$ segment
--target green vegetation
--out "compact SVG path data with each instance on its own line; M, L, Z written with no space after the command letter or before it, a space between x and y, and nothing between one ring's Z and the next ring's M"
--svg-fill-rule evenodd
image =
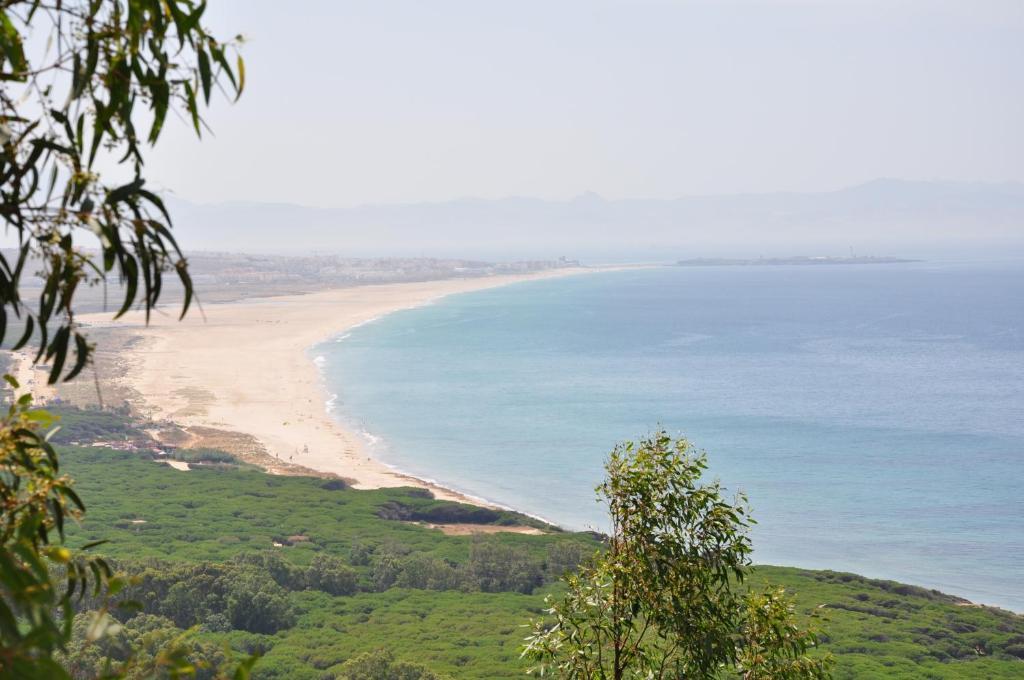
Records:
M58 427L49 438L50 442L56 445L66 445L75 442L83 444L90 444L96 441L119 441L149 437L130 422L127 409L97 410L85 410L69 405L47 406L47 411L55 417Z
M506 533L478 539L445 535L412 522L385 519L387 509L398 503L411 508L435 508L439 502L409 488L363 491L337 488L332 479L274 476L250 468L220 469L201 467L182 473L132 453L98 448L67 447L62 453L79 494L98 497L82 527L70 531L69 543L75 546L92 541L110 539L103 549L110 558L170 562L227 561L244 554L275 550L296 565L307 566L318 554L341 556L358 569L367 588L374 579L390 584L401 578L404 563L432 558L451 565L474 564L474 571L459 574L486 584L491 582L514 583L515 556L526 560L523 570L552 582L598 546L592 535L557 532L539 537ZM497 511L495 524L510 524L523 515Z
M707 465L706 455L694 451L685 439L672 440L663 430L637 443L617 445L606 462L606 479L597 490L608 508L611 531L604 551L567 578L565 595L547 600L549 616L536 620L525 653L534 664L530 672L596 680L620 680L627 677L660 678L711 678L733 673L747 680L817 680L830 677L831 655L807 656L817 643L816 633L801 626L783 589L773 586L760 591L742 587L750 565L749 513L742 495L733 504L725 500L720 483L702 481Z
M343 664L338 675L339 680L441 680L441 676L436 675L421 665L395 661L393 655L385 650L361 654Z
M62 475L55 450L39 432L50 425L50 414L31 410L31 396L25 395L10 406L0 421L0 543L0 575L3 598L0 602L0 632L3 642L0 658L0 675L10 677L59 676L60 670L50 656L68 636L72 615L70 601L75 592L84 592L89 572L99 581L110 580L112 573L105 560L73 553L63 546L65 521L81 517L83 505L66 476ZM51 568L61 569L66 579L61 589L51 576ZM105 600L96 605L97 617L104 618ZM6 377L15 390L18 386L14 378Z
M176 449L168 453L168 458L190 463L203 464L214 464L237 465L237 460L231 455L223 451L207 448L198 448L194 449Z
M593 535L556 532L538 537L508 533L485 537L449 536L393 514L433 513L447 506L454 517L466 518L473 509L432 500L416 489L357 491L320 478L271 476L249 468L207 467L181 472L128 452L70 447L61 452L78 491L93 502L85 522L69 531L71 545L110 538L102 549L117 565L142 579L130 592L162 626L160 636L184 635L183 625L201 624L185 638L207 656L264 653L252 672L255 678L313 680L340 677L364 654L393 658L379 667L417 664L442 677L491 679L523 677L527 664L519 658L528 629L521 624L544 614L544 597L564 594L556 580L600 547ZM846 574L775 567L757 567L745 582L757 591L776 583L794 598L801 623L816 611L822 618L821 652L835 655L835 678L1019 678L1024 670L1024 618L1010 613L974 606L930 590ZM256 630L231 608L233 581L278 608L274 632ZM197 613L176 620L175 601L202 603ZM492 524L513 523L522 516L498 512ZM380 677L407 677L385 669Z
M978 678L1020 678L1024 672L1024 617L1007 611L970 605L961 599L930 590L891 581L871 579L848 573L762 566L754 571L750 579L753 584L776 583L795 595L801 610L819 607L823 618L822 647L837 657L833 676L839 680L869 678Z

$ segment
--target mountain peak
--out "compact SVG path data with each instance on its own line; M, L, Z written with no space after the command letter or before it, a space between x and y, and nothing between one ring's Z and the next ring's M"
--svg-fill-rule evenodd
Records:
M601 195L593 191L587 191L571 199L570 203L581 204L594 204L605 203L606 201Z

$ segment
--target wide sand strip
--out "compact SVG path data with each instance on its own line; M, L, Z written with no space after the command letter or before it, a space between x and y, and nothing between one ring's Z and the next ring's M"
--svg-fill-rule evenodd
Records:
M171 315L155 315L147 327L141 313L130 313L117 322L100 313L79 318L89 326L119 326L139 335L142 341L133 343L124 359L128 368L121 378L140 396L139 410L155 419L167 419L186 427L207 427L244 433L255 437L271 456L319 471L337 474L353 482L357 489L415 485L431 489L438 498L478 502L457 493L394 471L370 457L360 436L343 428L324 410L329 394L308 351L312 346L357 325L395 311L422 305L447 295L485 289L522 281L579 273L587 269L562 269L530 275L518 275L365 286L207 306L204 319L194 310L183 322Z

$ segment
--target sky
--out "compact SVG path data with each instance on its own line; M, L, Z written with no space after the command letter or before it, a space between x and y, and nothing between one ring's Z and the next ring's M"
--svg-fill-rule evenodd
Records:
M766 0L687 2L680 0L292 0L209 0L208 23L218 34L246 36L247 91L238 104L218 103L206 118L215 132L198 144L184 121L170 125L147 165L156 185L192 202L265 201L328 207L515 196L564 199L592 191L608 198L666 198L689 195L831 190L879 177L983 181L1024 181L1024 3L1019 0Z

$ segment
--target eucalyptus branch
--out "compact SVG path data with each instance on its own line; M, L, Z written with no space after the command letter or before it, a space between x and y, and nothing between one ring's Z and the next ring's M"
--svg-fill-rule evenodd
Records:
M171 219L160 197L146 189L143 175L144 143L157 143L169 112L190 122L197 135L207 128L200 112L215 91L236 99L244 88L244 64L236 54L241 38L222 43L201 26L206 3L194 0L70 0L66 2L20 1L0 4L0 177L0 216L17 237L20 246L14 263L3 260L2 269L10 275L0 278L0 341L4 340L11 318L20 320L21 333L15 349L35 341L39 348L37 358L52 361L51 382L74 378L89 360L90 347L73 321L74 295L79 284L103 282L113 275L122 287L117 316L138 305L148 316L159 302L167 274L179 280L184 291L181 313L186 313L195 297L187 264L171 232ZM25 51L21 32L47 24L56 40L56 54L34 61ZM37 306L28 306L19 294L29 261L44 263L44 292ZM107 185L95 168L100 158L128 167L134 178L121 186ZM85 234L101 243L98 268L77 255L77 243ZM21 86L22 98L12 94L9 83Z
M543 670L556 669L569 678L683 677L712 678L735 672L749 679L811 680L829 677L829 660L804 655L815 643L814 633L796 625L793 607L777 591L755 596L738 588L750 563L749 515L742 495L733 504L726 501L719 483L702 483L708 460L682 439L674 440L661 431L648 439L616 447L606 463L607 479L596 489L608 507L611 530L606 549L576 575L568 577L568 592L549 609L557 625L537 622L523 652Z

